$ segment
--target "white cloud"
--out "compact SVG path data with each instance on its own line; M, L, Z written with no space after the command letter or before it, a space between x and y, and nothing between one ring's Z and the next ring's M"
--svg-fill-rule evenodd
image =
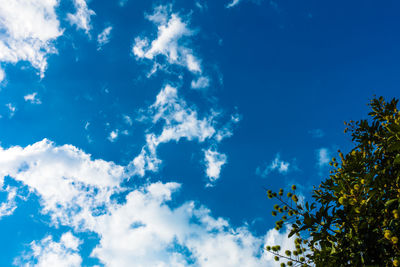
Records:
M226 5L226 8L231 8L237 5L242 1L240 0L232 0L233 1Z
M86 34L90 34L89 33L92 28L91 23L90 25L91 16L95 15L94 11L89 9L85 0L74 0L74 6L76 10L75 14L70 13L66 15L71 25L76 25L77 29L84 30Z
M222 154L216 151L209 149L207 150L204 150L206 169L206 173L210 181L209 186L219 178L222 166L227 163L227 158L225 154Z
M269 230L266 235L265 238L265 244L271 246L279 245L281 248L281 253L283 253L287 250L293 251L296 250L294 241L296 237L295 235L290 238L288 238L288 233L289 235L291 229L288 227L286 227L284 232L278 231L274 229ZM275 267L281 266L279 262L274 261L274 255L270 253L265 253L264 256L266 261L269 262L269 266L277 266Z
M188 107L187 103L177 95L177 89L167 84L160 92L157 96L154 104L150 106L151 118L154 125L159 122L163 124L162 130L160 134L150 133L146 135L146 144L142 149L141 153L131 162L131 170L133 174L144 175L146 171L157 171L158 166L161 162L157 157L156 151L158 146L163 143L174 141L178 142L180 139L185 138L190 141L195 140L201 143L210 138L216 133L214 126L214 116L212 113L209 117L200 118L196 109Z
M188 27L188 22L184 21L178 14L174 13L171 14L170 6L158 6L152 15L147 15L146 18L157 26L158 31L156 39L150 42L147 37L136 37L132 50L135 56L139 59L144 59L153 60L156 67L157 68L156 56L160 55L164 55L169 64L175 64L186 67L190 71L193 73L200 73L202 72L200 60L194 55L192 49L188 48L181 39L195 34L195 32ZM155 70L152 71L154 74Z
M110 26L109 26L105 28L97 37L98 50L101 50L103 46L109 42L110 40L110 38L111 32L113 28Z
M325 148L321 148L317 150L317 157L318 165L321 167L328 165L330 161L330 153L329 149Z
M172 197L172 193L178 189L180 185L173 183L164 184L154 183L140 190L136 190L128 195L125 204L118 207L112 211L112 215L104 215L99 218L102 238L99 245L93 250L92 255L98 258L108 266L129 266L134 262L136 266L262 266L262 261L260 251L262 240L255 237L245 228L232 229L226 220L220 218L216 219L210 215L210 211L203 207L196 207L195 203L188 202L174 209L169 208L167 203ZM184 249L173 249L177 247Z
M22 266L22 263L25 266L31 266L46 267L50 266L71 267L77 267L81 266L82 259L78 252L78 246L80 245L81 241L69 232L67 232L61 236L59 243L54 241L52 236L48 236L44 238L39 242L32 241L31 246L31 252L27 254L20 258L17 258L14 263L16 265Z
M119 130L117 129L112 131L111 131L109 135L108 140L111 142L115 142L118 137L119 133Z
M198 80L193 80L191 83L191 87L194 89L198 89L207 88L209 85L209 79L208 77L204 77L202 76L197 79Z
M204 1L196 1L195 6L196 4L197 9L198 7L200 11L203 11L207 9L208 7L206 2ZM204 3L201 3L202 2Z
M5 105L9 111L9 117L11 118L15 115L16 109L16 108L12 103L8 103Z
M2 191L7 193L7 197L4 202L1 203L0 208L0 219L4 216L8 216L12 214L17 207L16 199L17 195L17 191L16 187L12 187L8 186L6 188L1 190Z
M76 231L90 231L97 234L100 239L91 254L107 266L150 266L268 266L269 262L262 251L265 238L255 236L245 227L233 228L226 219L213 217L210 210L192 201L182 203L171 208L168 204L173 198L174 192L180 189L180 184L155 182L149 183L142 186L138 185L134 189L119 187L124 178L124 167L101 160L92 160L88 154L70 145L56 146L47 140L25 147L0 148L0 178L8 177L22 183L40 198L42 213L49 214L54 220L67 227L71 227ZM40 266L80 266L82 259L78 252L81 241L68 232L56 243L50 235L38 242L34 241L30 244L32 251L16 260L17 265L30 264L37 261ZM112 201L111 196L129 190L123 202Z
M218 130L214 136L214 138L217 142L221 142L224 139L232 136L233 134L233 129L234 125L240 122L242 116L236 113L236 114L231 115L231 119L225 125L219 129Z
M53 43L64 32L60 28L60 24L55 11L59 1L55 0L28 0L2 0L0 6L0 27L2 30L0 42L0 62L15 64L20 61L27 61L35 68L39 70L41 77L43 77L47 64L47 58L49 54L58 53Z
M4 70L0 67L0 85L1 83L5 78L5 74Z
M41 104L41 100L37 97L37 92L33 92L35 93L29 94L24 96L24 100L27 102L29 102L33 104Z
M289 168L291 164L288 162L281 160L280 157L279 153L278 153L275 158L270 164L266 166L264 170L263 170L259 167L257 168L256 173L261 176L264 177L265 177L270 173L273 171L276 171L280 173L281 174L285 174L289 172Z
M133 125L133 122L131 117L127 115L123 115L124 122L128 125L131 126Z
M41 203L43 207L43 212L49 214L55 224L59 223L72 225L77 227L81 225L83 219L87 220L85 225L89 225L88 214L93 213L100 207L104 206L106 201L110 201L109 197L116 189L125 176L124 168L111 162L106 162L102 160L91 160L90 156L82 151L70 145L66 145L58 147L46 139L24 148L17 146L6 149L0 148L0 184L3 184L4 177L9 176L29 187L31 191L37 193L41 198Z

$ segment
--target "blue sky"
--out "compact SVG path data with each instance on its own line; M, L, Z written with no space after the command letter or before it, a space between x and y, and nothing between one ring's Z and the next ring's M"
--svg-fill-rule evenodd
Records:
M271 242L290 248L293 244L285 238L285 230L275 231L270 205L263 188L287 188L295 182L304 197L309 197L311 188L329 174L329 160L339 150L348 151L352 145L350 138L343 134L344 121L366 118L368 111L367 102L375 95L391 98L398 96L400 63L399 4L395 1L330 1L298 1L236 0L232 1L182 0L171 1L3 0L0 6L0 216L0 266L274 266L271 256L263 252L262 247Z

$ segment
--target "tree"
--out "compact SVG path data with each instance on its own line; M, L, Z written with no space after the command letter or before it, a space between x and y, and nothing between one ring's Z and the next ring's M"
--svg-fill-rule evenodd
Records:
M307 266L311 265L322 266L400 266L400 248L399 244L400 228L400 113L397 108L398 100L394 99L388 102L381 97L372 99L369 105L372 110L369 114L369 119L346 123L345 133L350 133L355 146L348 154L344 155L338 150L340 161L332 157L330 175L318 187L314 187L311 202L299 202L294 185L285 196L282 188L278 193L267 190L268 197L277 200L271 215L281 217L276 223L276 230L280 229L287 223L291 229L289 236L298 235L295 240L296 250L282 252L279 246L267 246L266 250L275 255L275 260L282 261L281 266Z

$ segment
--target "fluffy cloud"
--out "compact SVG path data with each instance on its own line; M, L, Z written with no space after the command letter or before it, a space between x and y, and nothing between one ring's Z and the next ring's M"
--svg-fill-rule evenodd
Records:
M60 27L55 10L58 4L58 0L2 0L0 6L0 26L1 30L0 47L0 62L15 64L20 61L27 61L40 72L41 77L43 77L47 64L47 56L57 52L54 42L63 32ZM4 72L0 70L0 78L4 78Z
M227 158L225 154L222 154L216 151L214 151L210 149L206 150L204 150L205 160L206 169L206 173L210 180L209 186L211 186L213 181L214 182L219 178L222 166L227 163Z
M155 101L149 108L147 112L150 114L146 119L151 121L151 126L158 125L162 126L159 133L152 132L149 130L146 136L146 144L143 146L140 154L132 160L129 166L129 174L144 176L147 170L154 172L158 170L158 166L163 162L157 156L157 149L159 145L173 141L177 142L183 139L190 141L196 141L199 143L210 143L214 145L218 144L224 139L231 136L233 125L240 121L240 116L236 114L231 116L230 120L221 127L217 127L220 114L213 111L201 118L195 106L189 106L183 98L179 97L177 88L167 85L158 94ZM226 163L226 155L210 149L204 150L205 158L206 173L211 185L214 181L218 179L222 165Z
M157 69L164 69L166 65L157 61L157 56L162 55L169 64L174 64L184 67L197 76L199 76L192 84L192 88L204 88L209 85L209 81L207 77L200 76L202 72L201 60L196 57L192 49L187 46L188 42L185 37L190 37L196 33L188 27L188 22L184 20L177 14L171 12L171 6L158 6L152 15L147 15L146 18L157 26L157 38L151 41L146 37L135 37L134 44L132 50L137 59L147 59L153 61L153 68L150 73L150 75L157 71Z
M172 208L168 204L173 198L174 192L180 189L180 184L153 182L133 188L121 188L121 181L125 179L123 167L110 162L91 159L89 155L71 145L57 146L46 140L26 147L13 147L6 149L0 148L0 178L7 176L20 182L40 197L42 212L50 214L54 220L77 231L90 231L97 234L100 240L91 254L107 266L129 266L133 263L137 266L265 266L269 263L261 248L264 243L264 237L256 237L245 227L233 228L224 218L214 218L207 208L192 201L185 202ZM16 260L17 265L30 264L36 262L41 266L80 266L79 248L81 242L68 231L61 237L59 242L55 242L52 237L46 237L39 242L33 241L30 246L32 251ZM111 196L129 190L123 202L113 201Z
M112 29L112 28L113 27L109 26L105 28L97 37L98 50L101 50L103 46L109 42L110 41L110 37Z
M183 21L177 14L169 14L170 7L164 6L160 6L155 10L154 14L146 16L146 18L157 26L158 31L157 38L150 42L147 37L143 38L137 37L133 48L133 53L139 58L154 59L155 56L162 55L166 57L169 63L187 66L188 69L199 70L199 65L195 63L196 61L195 57L191 54L191 50L179 44L179 41L182 37L194 35L193 31L189 29L187 23Z
M74 0L74 6L76 10L75 14L70 13L66 15L71 25L75 25L79 30L84 30L88 35L92 27L90 23L91 17L91 16L96 15L94 11L89 9L85 0Z
M82 225L82 220L88 221L87 214L93 213L106 204L105 202L110 201L109 197L116 189L124 177L124 168L113 163L100 160L92 160L89 155L74 147L69 145L58 147L48 140L44 140L24 148L18 146L7 149L0 148L0 184L3 184L4 177L9 176L27 186L33 192L37 194L41 197L41 203L43 207L43 212L49 214L55 224L59 223L77 226Z
M58 242L53 241L52 236L48 236L43 239L39 242L32 241L31 246L31 252L24 256L15 260L15 265L33 266L44 267L52 266L67 267L77 267L81 266L82 259L78 252L78 246L80 245L81 241L69 232L63 234Z
M146 143L141 152L131 163L132 174L138 174L144 177L145 171L157 171L158 166L161 162L157 157L156 151L158 146L163 143L174 141L178 142L180 139L185 138L190 141L195 140L202 142L212 137L216 132L214 125L214 116L212 113L209 117L200 118L196 109L191 108L187 105L186 101L179 97L178 98L177 89L167 84L160 92L157 96L154 104L150 106L151 119L153 124L159 123L163 124L162 130L160 134L150 133L146 135Z

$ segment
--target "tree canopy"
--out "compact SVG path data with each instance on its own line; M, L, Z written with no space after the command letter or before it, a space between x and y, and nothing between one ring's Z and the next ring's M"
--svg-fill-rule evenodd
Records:
M347 122L345 132L350 133L355 148L345 155L338 150L338 160L333 157L331 161L332 169L329 176L318 186L313 189L311 202L300 201L294 185L285 195L283 188L277 192L267 191L268 197L276 200L278 204L274 204L273 216L279 216L276 226L277 231L287 224L291 230L289 236L297 235L295 242L296 250L281 251L280 245L267 246L266 250L275 255L275 260L280 261L282 266L307 266L311 265L322 266L400 266L400 248L399 244L400 228L400 113L397 108L398 100L386 101L381 97L372 99L369 105L371 109L368 119Z

